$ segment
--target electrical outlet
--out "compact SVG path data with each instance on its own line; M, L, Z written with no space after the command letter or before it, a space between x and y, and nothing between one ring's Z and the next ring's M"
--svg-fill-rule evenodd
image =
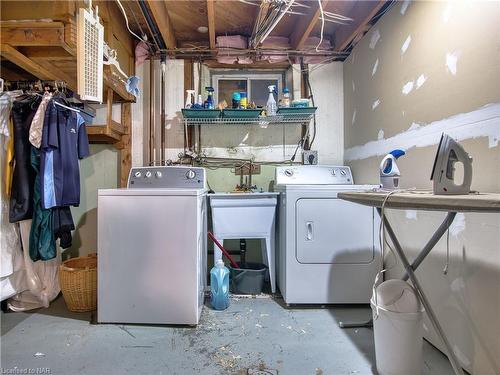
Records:
M313 151L307 150L309 151L303 151L303 164L306 165L317 165L318 163L318 153L317 151Z

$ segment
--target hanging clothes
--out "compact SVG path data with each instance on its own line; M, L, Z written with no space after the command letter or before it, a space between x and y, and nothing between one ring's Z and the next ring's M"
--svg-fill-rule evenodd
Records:
M52 97L52 93L48 92L45 92L31 123L29 135L29 140L32 145L37 148L40 148L41 144L42 131L44 123L45 115L46 108L50 101Z
M8 94L3 93L0 96L0 189L0 299L2 301L27 289L25 269L18 225L9 222L9 200L10 182L12 175L11 161L13 160L12 123L10 120L10 110L12 106L12 100Z
M31 145L29 141L29 130L34 116L41 100L40 95L28 95L14 101L12 109L12 113L14 130L14 154L15 162L12 180L9 213L9 221L12 223L27 219L31 219L33 212L33 198L35 174L31 164Z
M57 99L52 99L45 113L44 125L42 134L41 149L45 157L41 157L43 175L42 180L42 199L44 208L67 206L78 206L80 202L80 181L79 160L89 156L89 150L88 139L83 118L79 113L60 107L54 103Z
M40 152L37 148L33 147L31 153L31 162L36 174L34 189L34 201L33 216L29 240L29 251L30 257L33 261L42 260L48 260L52 259L57 255L53 224L53 213L52 209L43 209L41 200L40 167Z
M3 172L2 177L4 196L6 198L10 197L10 192L12 180L12 175L14 164L14 153L13 130L13 125L11 115L13 97L4 91L0 96L0 133L4 138L2 142L2 149L5 153L2 158L1 164L4 169L4 174Z
M10 137L10 131L8 123L12 106L12 98L6 93L1 93L0 98L0 133L6 137Z
M53 208L53 224L54 236L56 240L59 239L59 246L64 249L68 248L72 246L72 235L71 231L75 230L75 226L73 220L70 207L57 207Z

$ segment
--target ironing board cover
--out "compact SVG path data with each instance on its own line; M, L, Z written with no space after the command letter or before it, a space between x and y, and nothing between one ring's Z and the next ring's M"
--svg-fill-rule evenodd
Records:
M435 195L430 191L412 191L408 192L393 193L385 203L385 208L404 209L409 209L454 212L500 212L500 193L474 193L463 195ZM376 207L381 207L389 191L367 191L365 192L343 192L338 194L339 198L361 204Z

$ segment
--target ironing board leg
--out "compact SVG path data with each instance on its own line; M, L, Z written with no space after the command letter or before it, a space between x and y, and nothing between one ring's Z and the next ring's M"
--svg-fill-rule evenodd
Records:
M456 375L462 375L464 374L461 366L436 316L426 296L423 291L412 266L408 261L395 234L386 217L383 218L385 227L390 238L407 274L419 296L428 316L438 335L444 343L451 364ZM453 216L448 225L449 226L453 220L454 216ZM450 216L450 212L447 217ZM447 227L443 232L446 231Z
M448 229L451 224L456 216L456 212L449 212L441 224L431 238L426 244L422 250L415 259L411 265L411 268L415 271L432 249L437 243ZM361 322L339 322L339 326L342 328L368 328L373 326L373 322L371 318L369 321ZM402 278L404 281L408 280L408 274L406 271ZM377 208L379 215L381 215L381 209Z

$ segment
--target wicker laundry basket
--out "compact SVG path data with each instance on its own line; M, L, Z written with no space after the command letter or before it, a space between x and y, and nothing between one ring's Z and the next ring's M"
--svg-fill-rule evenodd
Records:
M63 296L69 310L76 312L94 311L97 307L97 254L93 253L85 257L79 257L66 260L60 265L59 274L59 281Z

